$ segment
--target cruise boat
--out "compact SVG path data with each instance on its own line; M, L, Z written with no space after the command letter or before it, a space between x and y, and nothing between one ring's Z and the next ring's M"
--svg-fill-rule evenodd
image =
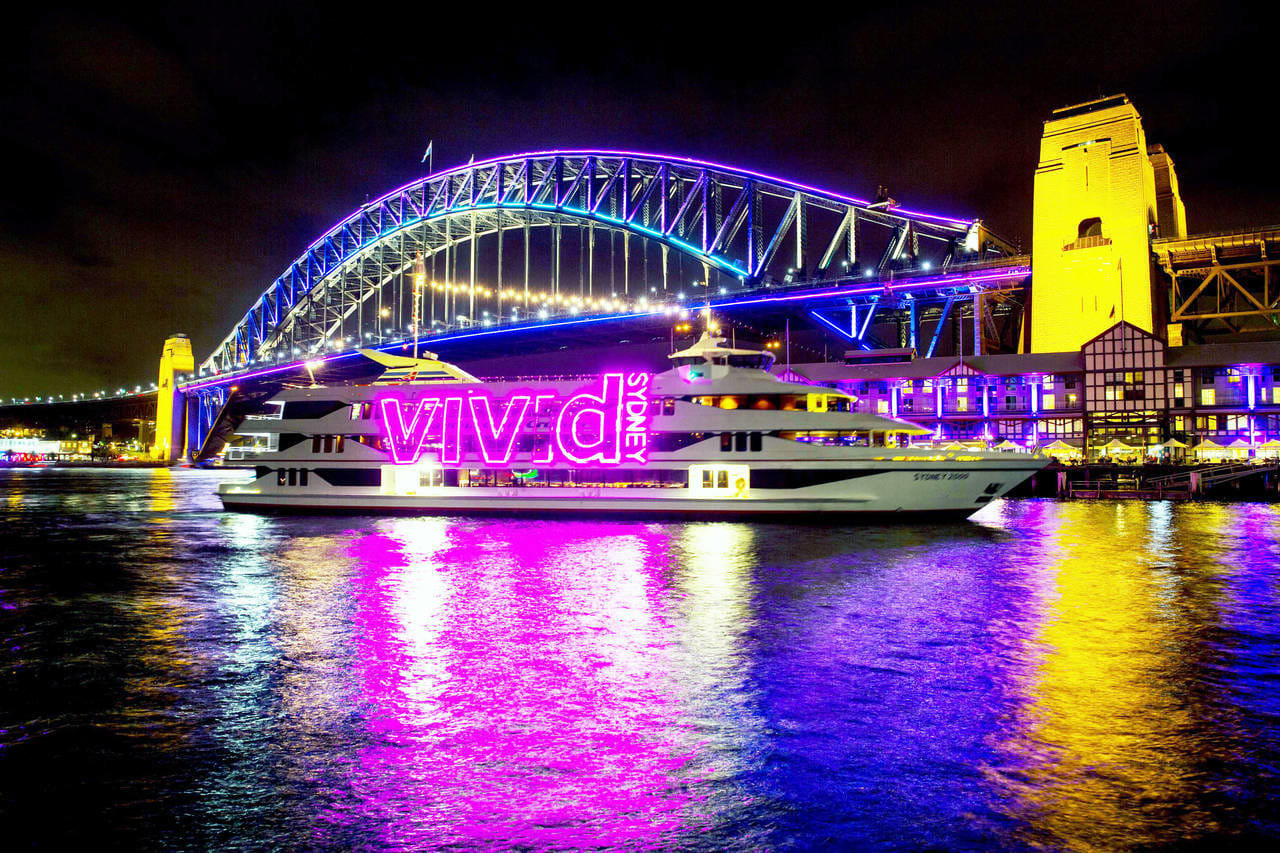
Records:
M429 354L413 358L361 351L386 369L370 383L286 388L270 401L272 413L247 422L242 431L269 437L268 450L255 456L251 481L221 483L218 494L225 507L233 510L380 513L559 513L705 516L928 513L967 516L1019 484L1051 460L1025 453L953 451L909 444L928 432L903 421L855 410L855 398L828 388L792 382L770 372L774 359L770 352L726 346L726 340L704 333L694 346L670 355L671 368L661 373L621 370L589 376L481 380Z

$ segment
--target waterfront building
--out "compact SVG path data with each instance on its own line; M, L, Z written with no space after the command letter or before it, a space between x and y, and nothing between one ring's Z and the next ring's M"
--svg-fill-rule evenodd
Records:
M1124 94L1057 109L1044 126L1034 184L1034 221L1032 266L1034 302L1030 318L1030 349L1034 352L1073 351L1121 319L1153 334L1163 328L1162 288L1155 274L1150 242L1156 236L1184 238L1186 217L1172 160L1160 145L1148 145L1140 115Z
M1073 447L1088 459L1159 455L1181 457L1177 443L1186 444L1187 456L1200 460L1273 457L1280 446L1280 343L1266 342L1172 346L1132 324L1123 321L1071 352L901 359L899 351L886 352L884 361L868 360L869 352L849 353L845 363L802 363L780 369L794 379L832 387L856 397L856 410L908 420L931 431L931 441L967 441L995 445L1008 441L1023 448Z
M1280 455L1280 347L1274 278L1280 227L1188 236L1185 210L1172 160L1160 145L1148 144L1139 114L1126 96L1118 95L1056 110L1045 124L1035 182L1031 302L1019 353L919 358L913 349L847 352L844 363L793 364L784 369L791 378L834 387L856 398L858 410L904 419L930 430L930 441L1041 449L1064 458L1183 461L1273 459Z

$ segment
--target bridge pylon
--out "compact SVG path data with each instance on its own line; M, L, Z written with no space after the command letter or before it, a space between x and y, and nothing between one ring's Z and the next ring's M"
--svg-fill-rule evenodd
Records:
M182 449L184 430L183 418L185 411L182 392L178 389L175 380L178 374L191 373L194 369L194 359L190 339L184 334L173 334L165 341L160 362L157 394L155 443L151 450L152 458L173 463Z

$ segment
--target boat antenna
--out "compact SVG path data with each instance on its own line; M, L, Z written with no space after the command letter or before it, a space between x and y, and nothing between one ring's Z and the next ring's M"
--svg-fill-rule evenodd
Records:
M413 285L413 356L416 360L419 355L419 349L421 310L421 292L425 282L425 264L420 252L414 262Z

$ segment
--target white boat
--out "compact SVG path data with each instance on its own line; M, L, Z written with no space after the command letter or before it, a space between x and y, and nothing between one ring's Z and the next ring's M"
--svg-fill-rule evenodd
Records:
M275 415L250 421L245 431L271 435L273 450L256 455L252 480L222 483L218 493L225 507L234 510L379 513L539 513L728 516L797 516L814 520L821 514L928 513L967 516L1015 487L1052 460L1034 455L908 446L927 431L905 422L855 410L855 398L828 388L788 382L771 373L772 353L725 346L725 340L704 334L694 346L671 355L672 368L659 374L622 370L587 376L480 380L434 357L409 358L362 351L387 369L371 383L286 388L273 399Z

